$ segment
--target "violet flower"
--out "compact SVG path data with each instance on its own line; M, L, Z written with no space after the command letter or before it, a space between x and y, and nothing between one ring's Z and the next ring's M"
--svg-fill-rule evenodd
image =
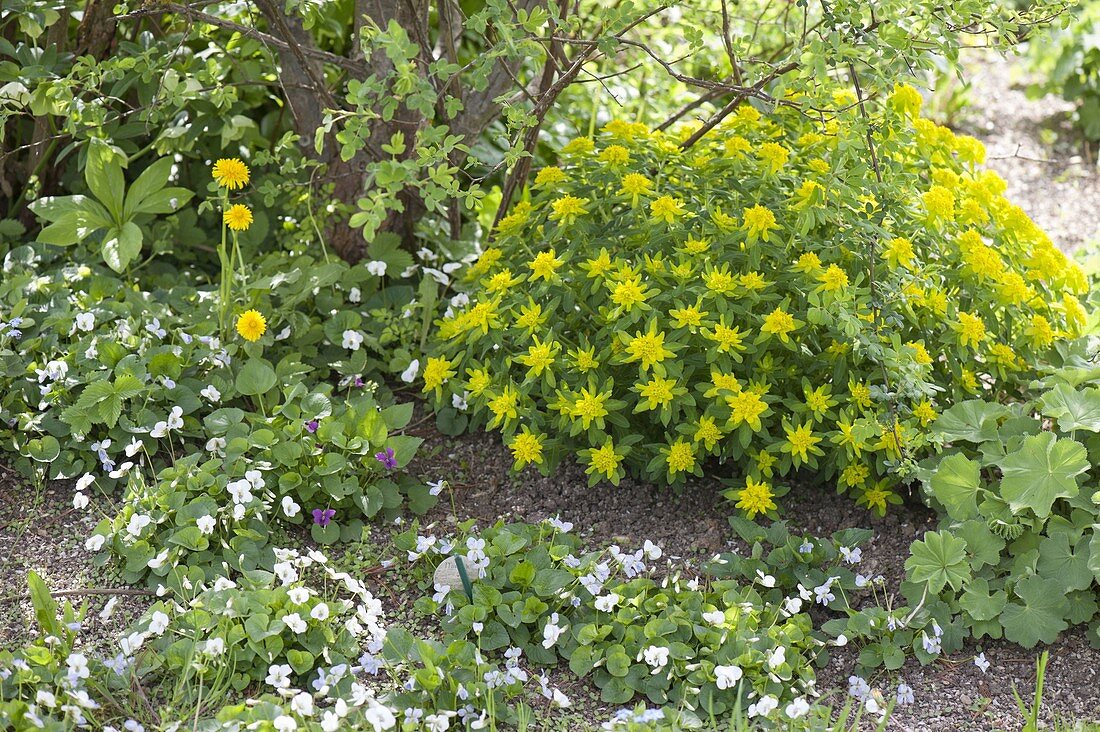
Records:
M331 521L335 514L335 509L312 509L313 523L322 527L326 527Z
M398 466L398 465L393 448L387 447L383 451L376 454L375 458L389 470L395 470Z
M312 434L317 432L319 425L318 420L314 419L306 422L305 426L308 432Z

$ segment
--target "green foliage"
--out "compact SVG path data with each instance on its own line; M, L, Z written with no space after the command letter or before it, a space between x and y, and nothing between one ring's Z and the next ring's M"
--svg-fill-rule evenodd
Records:
M1029 46L1033 67L1043 79L1029 87L1029 93L1035 96L1054 92L1075 105L1076 123L1085 137L1091 140L1100 140L1100 6L1093 2L1082 2L1058 29L1046 33Z
M1027 647L1051 642L1070 625L1092 623L1092 642L1100 642L1095 623L1098 608L1094 593L1100 580L1097 531L1100 521L1091 471L1098 459L1100 424L1091 417L1100 407L1100 392L1093 385L1066 383L1056 372L1046 380L1047 388L1035 401L996 410L978 401L962 402L946 412L933 428L951 444L942 456L931 460L923 474L928 498L946 511L941 531L927 534L924 541L916 542L906 566L907 578L918 590L943 600L975 636L1003 637Z
M839 547L854 548L868 533L846 532L829 541L816 540L811 553L798 550L804 539L793 537L778 523L766 535L779 546L765 557L762 545L756 542L751 557L723 554L710 569L712 577L687 580L674 573L662 580L646 577L646 562L660 559L660 549L650 544L632 554L614 546L605 551L586 551L565 525L550 521L537 526L500 523L467 538L453 555L466 564L474 580L471 598L458 587L435 587L436 595L417 601L422 611L449 615L444 627L459 637L476 638L480 648L489 651L515 646L531 661L547 666L566 661L572 673L592 677L605 703L624 704L640 694L658 706L670 705L704 720L712 714L720 718L766 697L785 705L813 687L811 664L821 650L800 596L786 597L797 585L807 600L812 596L799 582L853 587L853 573L839 566ZM416 526L394 540L414 561L431 560L442 545L433 537L418 536ZM738 527L752 536L760 529L746 520Z
M562 149L561 166L542 169L529 197L502 221L496 243L469 269L470 303L440 322L435 352L424 372L424 388L445 408L457 399L468 402L473 423L503 432L520 468L531 462L546 471L571 452L585 464L591 480L617 481L627 470L648 480L675 483L699 474L710 456L744 466L752 484L729 494L750 517L773 510L771 481L806 467L884 512L890 494L875 480L930 452L926 427L939 407L978 392L983 381L1008 394L1021 394L1052 343L1082 327L1084 277L1020 209L1003 199L1004 181L978 166L985 154L980 144L917 117L921 97L911 88L899 87L878 111L882 120L873 133L883 183L877 185L858 110L819 127L793 111L763 116L749 105L690 149L680 146L693 127L676 136L615 120L595 139L579 138ZM1059 444L1051 456L1044 494L1064 489L1064 477L1079 466L1080 455Z

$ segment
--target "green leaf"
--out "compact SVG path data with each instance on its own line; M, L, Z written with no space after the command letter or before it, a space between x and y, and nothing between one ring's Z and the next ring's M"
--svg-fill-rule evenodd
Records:
M977 578L968 583L967 588L959 600L960 606L975 620L982 621L993 620L1001 613L1007 602L1007 593L1002 590L990 593L988 580L982 578Z
M57 636L61 634L58 627L57 614L58 607L51 595L48 587L38 574L30 570L27 575L27 579L31 601L40 630L44 634Z
M171 172L173 160L166 157L158 160L149 165L138 177L133 183L126 195L123 210L123 220L130 220L143 201L167 185Z
M134 214L169 214L178 210L190 201L194 194L188 189L180 187L170 187L157 191L146 198L134 209Z
M275 372L270 363L261 358L251 358L246 362L237 375L235 383L238 391L247 396L254 396L263 394L273 388L276 382Z
M1036 567L1039 576L1056 580L1062 587L1063 594L1075 590L1084 590L1092 584L1094 577L1089 565L1089 551L1082 539L1077 545L1080 549L1076 553L1066 532L1043 538L1039 545L1039 559Z
M89 189L98 201L103 204L112 216L116 224L123 223L123 200L125 184L122 168L114 151L108 144L93 138L88 148L85 169L85 179Z
M1032 648L1039 642L1049 643L1054 641L1060 632L1069 626L1063 618L1069 605L1058 581L1030 575L1016 583L1015 591L1024 604L1009 603L1002 612L1001 622L1004 627L1006 638L1027 648Z
M1065 384L1059 384L1042 397L1042 414L1057 420L1057 427L1062 432L1069 432L1079 429L1100 433L1100 389L1094 387L1081 390L1077 390Z
M1048 432L1026 438L1020 448L999 463L1002 471L1001 494L1015 513L1027 507L1042 519L1049 515L1053 502L1059 498L1071 498L1079 493L1076 477L1089 469L1087 452L1084 446L1074 440L1056 438L1054 434Z
M980 465L961 454L954 454L946 457L940 462L930 480L930 485L933 495L944 507L951 518L961 521L975 517L977 513L977 497L980 490Z
M296 673L301 674L305 674L313 670L314 656L307 651L296 649L292 649L287 652L286 656L289 663Z
M971 576L970 566L966 558L966 542L953 536L948 531L926 532L923 540L915 541L911 546L911 556L904 562L911 581L918 583L927 583L930 592L937 595L947 584L958 592Z
M997 439L997 422L1010 414L1008 408L1002 405L981 400L969 400L958 404L945 411L934 424L934 428L947 442L964 441L979 443Z
M972 570L976 571L984 566L993 566L999 564L1006 542L1001 537L992 532L987 524L983 520L972 519L952 528L954 535L964 540L967 545L967 551L971 559Z
M116 228L109 229L103 241L101 253L104 261L111 269L117 272L123 272L134 259L140 254L143 236L140 228L134 222L127 221L120 229Z

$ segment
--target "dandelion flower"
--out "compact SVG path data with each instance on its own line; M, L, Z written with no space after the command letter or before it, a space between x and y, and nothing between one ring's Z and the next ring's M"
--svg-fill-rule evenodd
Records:
M255 310L248 310L239 317L236 324L237 331L242 337L251 342L258 341L267 330L266 320L262 314Z
M240 204L235 204L223 213L223 222L231 229L235 231L244 231L248 229L253 221L253 216L251 211L247 206Z
M232 190L243 188L250 180L250 170L239 158L217 159L212 169L213 178L219 186Z

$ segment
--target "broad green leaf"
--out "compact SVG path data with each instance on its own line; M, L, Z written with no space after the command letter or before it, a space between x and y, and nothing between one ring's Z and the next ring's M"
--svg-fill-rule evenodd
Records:
M1003 589L990 593L988 580L982 578L972 580L967 584L967 588L959 600L959 604L969 615L973 620L984 621L995 619L1003 610L1007 602L1007 594Z
M1089 565L1089 548L1084 540L1080 540L1076 547L1071 545L1069 537L1064 532L1041 539L1039 546L1039 558L1036 569L1040 577L1055 579L1062 587L1064 593L1088 588L1092 584L1094 577Z
M109 229L103 240L103 261L116 272L123 272L141 252L141 229L132 221L128 221L119 229Z
M261 358L251 358L246 362L237 376L235 383L238 391L247 396L254 396L263 394L273 388L276 382L276 375L270 363Z
M945 411L933 425L933 429L941 435L947 442L964 441L979 443L997 439L998 421L1010 414L1009 409L1002 405L981 400L969 400L958 404Z
M1092 533L1089 545L1090 553L1088 562L1088 566L1097 582L1100 583L1100 524L1097 524L1092 527Z
M1054 500L1076 496L1079 492L1076 477L1089 469L1087 452L1084 446L1074 440L1056 438L1054 434L1048 432L1026 438L1019 450L1009 455L1000 462L1002 477L1000 492L1015 513L1027 507L1042 519L1048 516Z
M168 187L155 192L150 195L135 207L134 214L166 214L175 212L189 202L194 195L192 191L181 187Z
M149 165L132 184L125 197L123 212L123 220L130 220L138 208L149 196L161 190L167 185L171 172L173 162L171 158L166 157L158 160Z
M977 499L980 489L980 465L961 454L954 454L946 457L938 465L930 480L930 486L935 499L944 506L951 518L961 521L975 517L977 513Z
M911 581L918 583L927 583L930 592L937 594L948 584L957 592L971 576L970 566L966 558L966 542L953 536L948 531L926 532L923 540L915 541L911 546L911 556L905 561L905 567Z
M1030 649L1040 642L1049 643L1054 641L1060 632L1068 627L1064 617L1068 607L1068 602L1058 581L1032 575L1021 580L1016 584L1015 592L1024 603L1011 602L1004 608L1000 619L1005 631L1005 638Z
M991 531L987 523L978 519L971 519L952 528L954 535L964 540L967 545L967 552L971 559L972 569L976 571L984 566L993 566L999 563L1006 544L1005 540Z
M1057 420L1057 427L1061 432L1066 433L1079 429L1100 433L1100 389L1094 387L1078 390L1064 384L1060 384L1042 397L1042 414Z
M124 220L122 215L125 183L122 167L114 151L107 143L93 139L88 147L85 169L85 180L94 197L109 211L115 223L120 225Z
M40 630L43 634L56 636L61 634L58 627L57 614L58 607L51 595L48 587L38 574L33 571L28 571L27 578L31 601Z

